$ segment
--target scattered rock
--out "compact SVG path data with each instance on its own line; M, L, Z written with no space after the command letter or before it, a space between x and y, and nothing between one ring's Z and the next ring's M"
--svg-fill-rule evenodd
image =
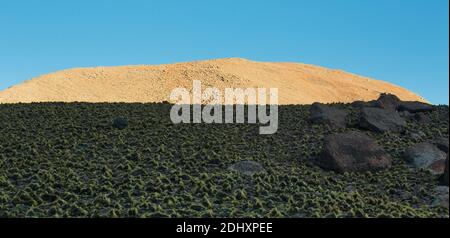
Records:
M328 124L334 127L338 128L342 128L346 126L346 122L347 112L343 110L334 108L333 107L318 103L313 103L310 109L310 121L314 123L321 123Z
M440 150L434 145L424 142L426 143L420 143L407 148L404 154L404 160L409 164L410 164L416 168L420 168L429 170L432 174L439 175L443 175L445 168L446 154Z
M229 167L229 170L240 173L244 175L251 176L258 173L264 173L265 171L263 167L260 163L253 161L241 161L234 164Z
M392 131L397 132L402 131L406 123L403 118L401 118L397 112L379 108L363 108L361 111L359 125L361 128L377 132L381 132Z
M423 112L429 112L433 110L434 109L432 105L420 102L414 101L407 101L403 102L400 102L400 103L397 108L398 111L407 111L412 113Z
M391 158L375 141L365 134L360 132L350 132L346 133L342 133L326 136L324 143L323 150L320 156L316 161L317 164L324 169L331 170L342 173L345 172L351 172L374 171L389 168L391 165Z
M347 185L344 189L345 192L349 193L353 193L358 190L352 185Z
M129 124L127 119L126 118L118 117L113 120L112 126L117 129L121 129L120 130L124 129L129 126L127 125Z
M435 189L436 193L436 196L432 204L432 207L443 207L449 209L449 187L447 186L439 186Z
M293 215L289 218L308 218L308 216L303 213L297 213Z
M401 101L398 97L392 94L390 94L382 93L379 98L375 101L375 106L379 108L381 108L392 111L396 111L398 106Z
M411 132L409 133L409 137L414 140L423 140L426 136L426 134L421 131L416 131L418 132Z
M447 154L449 153L449 139L447 138L439 138L435 140L435 143L438 148Z

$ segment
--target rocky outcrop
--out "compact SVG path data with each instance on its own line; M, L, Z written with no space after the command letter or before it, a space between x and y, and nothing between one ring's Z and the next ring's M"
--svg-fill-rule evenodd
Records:
M403 157L406 162L416 168L425 169L436 175L441 175L444 173L445 169L446 154L440 150L434 145L429 143L420 143L407 148Z
M384 94L381 94L379 98L374 102L374 106L380 108L392 111L396 111L398 106L399 105L401 101L396 95L383 93Z
M425 112L429 112L433 110L435 108L431 105L426 103L415 101L403 101L405 102L400 102L397 108L398 111L407 111L412 113Z
M391 167L391 157L375 141L365 134L360 132L350 132L346 133L342 133L326 136L324 143L323 150L320 156L316 161L319 166L327 170L332 170L340 173L347 172L352 172L373 171L385 169Z
M336 108L319 103L315 103L311 106L310 111L310 121L314 123L320 123L327 124L333 127L338 128L342 128L346 126L346 121L347 113L345 110L341 110Z
M379 108L362 108L359 121L359 126L360 128L377 132L381 132L393 131L397 132L401 131L406 124L403 118L401 118L397 112Z

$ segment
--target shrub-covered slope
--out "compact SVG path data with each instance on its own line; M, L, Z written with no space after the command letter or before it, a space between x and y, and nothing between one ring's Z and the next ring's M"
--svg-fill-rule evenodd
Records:
M424 141L431 141L443 137L448 138L448 106L441 106L426 115L432 120L424 124L414 120L407 120L406 131L381 133L363 132L374 138L393 157L393 166L389 169L377 172L349 173L340 174L323 170L312 163L321 151L324 135L360 129L352 128L332 128L326 125L312 124L308 121L310 106L281 106L279 131L273 135L258 135L259 125L239 124L172 124L169 117L170 104L85 104L43 103L32 104L0 105L0 217L443 217L448 217L448 209L431 206L436 195L437 177L427 171L414 169L404 163L401 157L406 147ZM228 169L231 165L244 160L256 161L263 166L264 172L249 176ZM350 124L356 120L357 109L344 105L334 105L346 109L350 115ZM116 118L121 118L124 129L113 127Z

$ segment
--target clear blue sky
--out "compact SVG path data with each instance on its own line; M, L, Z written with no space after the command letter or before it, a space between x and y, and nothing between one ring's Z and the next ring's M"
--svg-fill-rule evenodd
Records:
M434 103L449 104L449 0L245 0L122 0L76 0L71 1L45 0L1 0L0 5L0 90L30 78L54 71L73 67L168 63L204 59L230 57L241 57L259 61L289 61L306 63L341 69L354 73L391 82L412 90Z

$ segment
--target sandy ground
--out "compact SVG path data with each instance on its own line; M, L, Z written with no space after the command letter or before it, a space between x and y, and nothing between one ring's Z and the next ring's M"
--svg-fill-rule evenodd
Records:
M140 66L103 67L71 69L45 75L33 79L0 92L0 103L35 102L155 102L169 101L170 92L175 88L180 87L191 89L193 80L201 80L203 88L212 86L222 90L227 87L240 88L254 87L279 88L279 104L310 104L314 102L350 102L358 100L369 100L376 99L381 92L393 93L403 100L413 100L424 101L423 98L405 89L386 82L375 80L341 71L310 65L295 63L270 63L256 62L237 58L203 61L153 66L144 65Z

